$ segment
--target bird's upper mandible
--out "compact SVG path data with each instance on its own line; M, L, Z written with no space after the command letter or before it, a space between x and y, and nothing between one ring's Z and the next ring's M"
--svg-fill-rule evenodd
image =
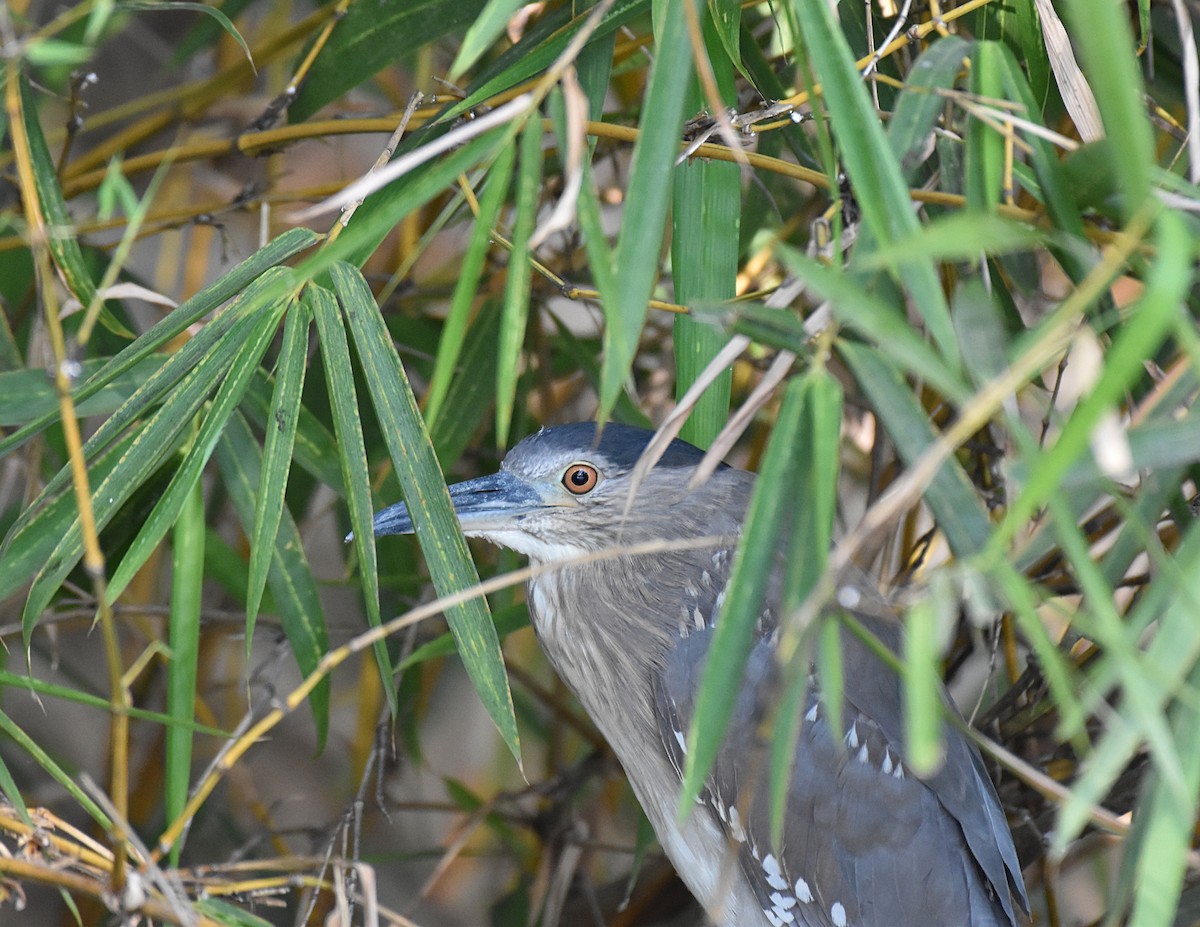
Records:
M627 426L582 423L541 430L512 449L498 473L453 486L449 492L465 532L560 566L530 581L529 604L533 624L547 655L612 746L669 857L684 881L710 912L728 924L809 927L1014 927L1024 921L1028 905L1012 840L992 783L975 748L953 725L944 724L945 762L936 774L918 779L906 765L900 689L895 673L853 634L842 633L843 703L836 713L821 701L816 679L809 679L780 842L771 842L769 779L760 728L776 692L772 590L757 621L758 635L740 692L728 694L735 702L734 718L696 810L681 824L676 814L695 698L753 485L753 474L724 466L697 488L689 480L704 454L681 440L673 442L630 500L631 474L652 433ZM402 502L376 515L376 534L410 532L413 526ZM892 648L898 644L899 624L868 615L859 618Z

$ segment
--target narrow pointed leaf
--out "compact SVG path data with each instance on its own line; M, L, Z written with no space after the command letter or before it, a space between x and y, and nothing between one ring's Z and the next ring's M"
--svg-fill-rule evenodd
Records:
M905 463L911 465L936 438L927 414L886 355L865 346L845 341L839 344L839 350L867 395ZM955 553L963 556L978 552L991 535L991 527L986 512L961 466L952 456L939 469L926 488L924 497Z
M273 550L268 582L284 631L302 674L306 676L315 670L321 658L328 649L328 633L317 585L304 551L302 539L290 513L285 507L282 511L278 534ZM253 529L261 463L261 450L244 417L235 412L216 447L216 459L231 501L247 534ZM317 732L318 752L323 749L328 731L330 684L327 677L315 687L308 698Z
M804 380L795 379L788 385L747 513L744 534L738 548L722 608L702 676L694 714L688 735L683 787L677 808L681 817L689 813L709 773L723 740L735 704L731 694L740 691L745 663L751 649L771 569L775 568L778 539L785 526L794 480L798 478L796 448L803 439L800 430L804 408Z
M834 9L829 3L798 3L794 9L804 35L806 48L815 66L838 145L863 221L877 242L883 246L916 230L918 223L903 176L858 71L845 36L836 19ZM892 269L908 290L913 303L952 369L958 369L955 337L940 280L931 261L906 262Z
M282 511L286 506L286 491L301 406L307 359L308 334L311 321L310 290L306 290L303 300L290 306L285 322L270 413L264 431L263 469L260 477L254 524L250 537L250 555L249 576L246 589L246 657L250 657L256 619L266 584Z
M117 599L176 520L194 486L198 484L218 439L230 416L240 403L251 377L274 337L286 305L281 302L259 312L244 338L235 343L236 351L229 365L229 373L221 382L213 402L204 417L200 428L181 465L149 516L111 579L107 591L111 603Z
M644 124L634 151L625 212L617 244L615 265L620 269L613 298L605 304L604 356L598 419L608 418L632 366L658 272L671 186L670 177L678 151L684 101L691 76L691 44L687 35L684 5L696 0L664 0L658 22L662 30L656 34L654 62L644 108L655 116Z
M373 628L382 624L379 601L378 568L372 522L371 482L361 424L358 399L344 324L333 293L322 287L310 287L308 293L318 331L337 444L337 454L345 487L368 622ZM387 642L380 640L372 647L393 718L397 712L396 693Z
M528 315L532 268L529 246L539 201L539 192L542 169L542 127L540 119L530 118L520 135L520 161L518 166L515 216L498 351L496 398L496 424L497 440L500 446L507 446L516 395L516 387Z
M164 805L166 820L174 820L183 810L189 792L200 642L202 592L204 573L205 510L202 485L198 480L190 490L174 527L171 599L168 627L168 644L170 652L167 674L167 713L174 722L165 731ZM177 841L171 850L173 865L177 865L183 845Z
M443 595L477 585L478 577L453 510L445 482L415 402L410 385L370 289L357 269L340 262L331 268L335 288L364 369L374 403L399 481L436 588ZM519 763L520 750L515 715L499 642L484 599L475 598L446 612L465 666L479 696L505 742Z
M169 396L172 403L183 388L181 382L198 369L210 367L214 354L229 360L228 352L236 350L236 339L225 340L231 329L266 306L279 300L292 284L291 272L283 268L272 268L258 277L234 304L211 321L160 366L83 444L84 460L90 462L156 403ZM65 467L47 483L37 498L19 517L9 530L5 545L11 545L47 502L71 487L71 470ZM217 344L225 344L219 351Z
M430 430L434 429L439 420L443 404L458 370L458 365L473 303L476 298L484 264L491 242L492 231L496 224L508 189L515 161L516 146L504 146L500 151L488 174L471 240L461 262L449 312L440 338L433 372L425 399L425 416Z

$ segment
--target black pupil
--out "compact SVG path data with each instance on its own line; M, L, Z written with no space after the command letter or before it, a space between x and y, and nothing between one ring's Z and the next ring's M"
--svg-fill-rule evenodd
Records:
M573 485L581 487L587 484L589 480L589 473L585 470L581 468L573 471L570 476L570 479Z

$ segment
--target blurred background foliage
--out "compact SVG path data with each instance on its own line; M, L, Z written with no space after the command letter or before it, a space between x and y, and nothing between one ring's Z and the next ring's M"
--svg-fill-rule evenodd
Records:
M542 424L596 417L675 427L741 466L772 466L761 503L806 513L783 544L795 566L795 629L808 628L839 570L855 565L904 597L910 642L903 657L911 750L935 765L939 676L978 730L1010 816L1040 924L1190 924L1200 920L1195 826L1200 785L1200 528L1196 522L1200 95L1192 0L774 0L393 0L7 3L0 14L4 57L0 205L0 622L0 917L44 923L694 924L699 914L663 862L604 745L539 657L511 554L464 545L440 486L493 468L503 449ZM404 496L417 513L421 538L370 540L370 511ZM482 600L472 554L491 581ZM732 651L715 672L737 673Z

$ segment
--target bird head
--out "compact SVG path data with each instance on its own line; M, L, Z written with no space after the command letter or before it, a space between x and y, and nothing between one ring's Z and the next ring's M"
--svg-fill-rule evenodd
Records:
M675 539L729 530L732 524L711 524L704 513L725 510L725 499L714 498L712 509L702 502L712 489L688 487L692 473L703 457L703 451L681 440L674 440L638 489L634 505L626 512L632 471L653 433L643 429L612 423L598 432L595 422L585 422L546 428L518 443L506 456L499 472L451 486L448 491L464 533L515 550L539 562L576 557L622 544ZM378 513L373 520L376 536L411 533L414 527L405 503L398 503ZM717 477L727 472L746 475L722 465Z

